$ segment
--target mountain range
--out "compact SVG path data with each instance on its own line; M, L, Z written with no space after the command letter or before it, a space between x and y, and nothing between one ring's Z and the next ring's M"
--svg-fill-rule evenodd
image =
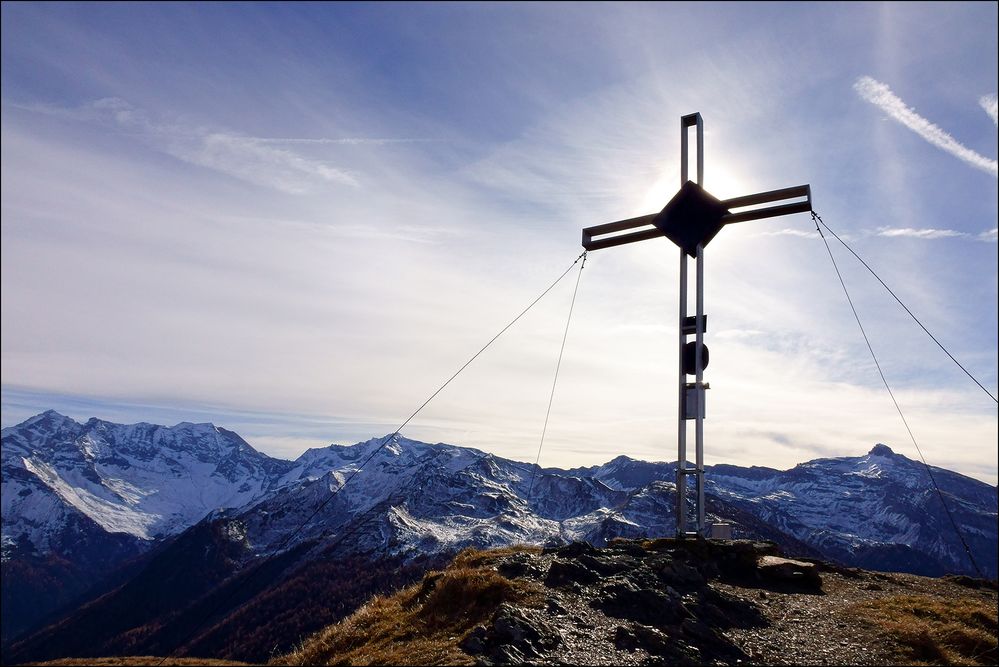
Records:
M120 425L93 418L82 424L50 410L2 431L2 537L4 662L90 655L172 653L260 660L311 629L343 617L381 587L407 582L462 548L526 543L553 546L582 540L601 547L613 538L672 535L675 531L675 463L647 462L620 456L602 465L564 470L516 462L471 448L418 442L396 435L355 444L310 449L291 462L259 453L235 433L210 424ZM716 464L705 469L709 520L731 522L734 536L773 541L787 553L870 569L930 575L977 573L997 577L997 488L943 468L931 468L948 508L944 508L923 466L878 443L864 456L816 459L785 470ZM966 551L950 519L958 526L971 554Z

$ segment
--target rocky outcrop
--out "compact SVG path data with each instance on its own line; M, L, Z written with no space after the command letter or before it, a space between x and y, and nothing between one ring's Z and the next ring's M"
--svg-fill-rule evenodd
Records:
M751 664L864 665L919 664L995 665L996 590L994 582L871 572L808 559L788 559L779 554L772 543L740 540L659 539L655 540L615 540L602 549L580 542L556 548L519 547L463 552L444 570L426 575L423 582L371 603L342 623L328 627L303 643L295 652L270 663L287 665L342 664L746 665ZM444 614L432 595L446 579L451 595ZM955 649L955 630L978 638ZM920 628L918 636L896 622L900 617Z
M786 584L817 590L821 589L821 579L816 564L769 555L764 555L757 562L757 573L761 580Z
M546 592L545 605L534 608L501 605L489 622L475 627L459 646L483 665L537 662L602 662L611 651L619 661L647 664L673 664L736 663L750 658L720 631L735 627L754 627L765 623L755 604L727 594L709 584L714 581L732 581L760 589L798 587L803 592L821 589L821 577L815 564L781 558L772 543L735 540L663 539L642 541L614 540L603 550L581 542L536 553L521 552L509 556L496 567L506 577L530 579L542 584Z

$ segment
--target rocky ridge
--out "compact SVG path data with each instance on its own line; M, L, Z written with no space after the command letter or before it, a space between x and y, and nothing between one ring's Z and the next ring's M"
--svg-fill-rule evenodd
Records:
M986 623L993 635L969 664L988 664L996 653L995 582L926 578L913 575L876 573L815 561L783 558L771 542L658 539L645 541L615 540L601 550L581 542L553 549L508 553L493 561L497 572L511 579L526 579L544 587L544 604L500 604L490 619L475 626L458 645L478 665L525 664L653 665L754 664L889 665L912 660L911 647L858 617L855 610L866 601L913 595L934 599L964 598L994 612Z
M537 553L523 552L500 559L496 569L506 577L535 579L546 588L545 606L533 609L502 605L488 623L475 627L459 646L481 664L513 664L538 661L565 664L732 664L750 659L747 653L723 633L728 629L758 627L766 622L756 603L711 585L718 580L810 593L821 592L821 578L817 564L779 557L775 544L756 542L659 539L648 541L615 540L602 550L582 542Z

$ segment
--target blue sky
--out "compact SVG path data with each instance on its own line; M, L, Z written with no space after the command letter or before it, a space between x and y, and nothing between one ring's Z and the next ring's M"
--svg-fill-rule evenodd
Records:
M5 427L45 409L128 422L214 421L274 456L294 457L305 448L387 434L578 256L581 227L657 211L679 186L679 116L699 110L705 121L705 188L722 198L810 182L816 211L863 255L919 317L994 394L997 386L997 12L995 3L334 4L2 4L2 420ZM711 243L705 258L710 357L706 461L786 467L817 456L857 455L881 441L912 458L916 455L864 345L809 215L729 226ZM566 467L599 463L621 454L652 460L675 459L677 250L663 239L591 253L582 277L541 463ZM572 287L568 278L458 378L405 430L408 437L473 446L523 461L535 458ZM929 461L996 483L997 406L938 350L857 262L836 245L834 251L889 380Z

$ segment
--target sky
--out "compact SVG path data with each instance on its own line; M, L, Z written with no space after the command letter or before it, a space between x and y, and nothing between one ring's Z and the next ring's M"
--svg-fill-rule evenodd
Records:
M705 188L719 199L809 183L815 211L867 261L925 325L992 394L997 392L997 4L991 3L353 3L2 3L2 188L0 361L4 428L49 408L75 418L167 424L208 421L236 431L258 450L286 459L334 442L348 444L391 433L451 375L575 261L583 227L659 211L679 188L679 116L700 111L705 124ZM476 447L505 457L565 468L598 464L621 454L644 460L676 460L678 249L662 238L593 252L439 394L402 432L408 438ZM705 462L785 468L817 457L861 455L880 442L913 459L919 456L884 386L808 213L726 226L705 251L705 297L710 353ZM877 357L927 461L996 484L997 404L956 367L849 253L835 241L832 248ZM579 285L543 447L538 449L576 277Z

